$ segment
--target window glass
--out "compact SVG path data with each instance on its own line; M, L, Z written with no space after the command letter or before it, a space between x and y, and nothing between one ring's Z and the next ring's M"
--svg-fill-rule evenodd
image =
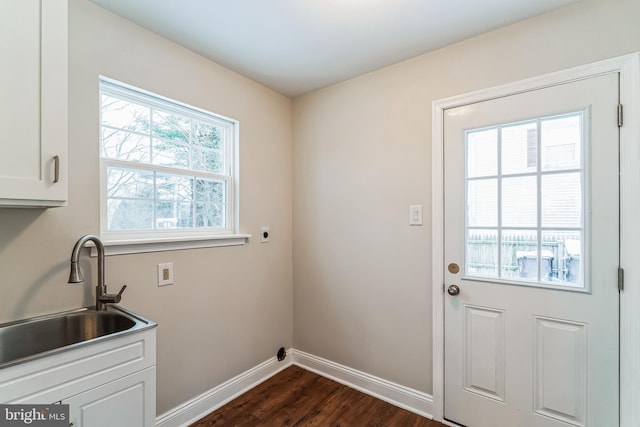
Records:
M537 252L538 242L537 232L533 230L521 230L503 230L501 234L501 277L511 279L537 281L538 273L538 267Z
M103 175L102 200L103 232L108 237L114 235L118 238L135 237L182 236L233 233L233 223L229 220L234 214L234 166L236 122L231 120L106 79L101 79L101 159Z
M536 176L529 176L519 177L506 177L502 179L502 195L501 199L502 203L501 211L502 215L502 226L509 227L537 227L537 208L538 204L537 191L537 183Z
M580 228L582 223L582 185L581 183L582 175L579 171L570 173L547 175L541 177L542 211L542 227L565 227Z
M487 229L477 229L469 228L466 237L467 238L466 247L467 255L466 260L466 274L471 276L486 277L497 277L498 273L498 234L497 230Z
M468 155L467 158L467 176L472 177L493 176L497 174L497 129L493 128L467 132L466 137L466 143Z
M535 172L537 165L537 122L530 122L526 123L501 127L501 152L502 174L514 174Z
M581 125L582 119L581 115L570 115L566 116L548 118L541 120L541 130L542 136L541 141L543 170L547 171L569 169L577 169L581 167L581 138L582 132Z
M576 287L584 287L584 266L581 262L587 236L585 226L585 183L583 125L583 114L579 112L500 125L494 128L466 131L466 211L467 215L466 248L466 275L472 277L484 277L522 283Z
M498 224L498 200L497 179L483 179L481 180L471 180L467 183L468 189L467 194L468 198L467 201L468 225L474 227L496 227Z

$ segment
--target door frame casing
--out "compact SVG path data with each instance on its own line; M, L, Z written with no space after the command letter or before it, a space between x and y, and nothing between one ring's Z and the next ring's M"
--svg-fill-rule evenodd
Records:
M640 399L640 328L640 317L636 315L640 303L640 246L640 218L636 219L640 208L640 53L634 53L511 83L443 99L432 102L432 280L433 344L433 403L432 410L434 419L443 422L444 415L444 267L444 113L447 109L558 85L610 73L620 73L620 101L624 110L624 122L620 130L620 265L624 270L625 288L620 294L620 427L635 427L640 419L640 408L637 404ZM612 110L612 121L616 117Z

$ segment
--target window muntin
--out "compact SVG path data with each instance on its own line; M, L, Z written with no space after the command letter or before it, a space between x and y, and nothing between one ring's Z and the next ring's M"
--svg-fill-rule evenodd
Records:
M237 122L101 77L100 84L101 139L101 169L102 173L101 208L102 235L108 240L157 238L201 237L233 234L235 230L235 152L237 133Z
M585 226L585 192L586 172L584 158L584 114L579 112L500 125L487 128L466 130L465 135L466 175L466 213L465 276L545 286L556 286L586 289L584 270L584 250L588 236Z

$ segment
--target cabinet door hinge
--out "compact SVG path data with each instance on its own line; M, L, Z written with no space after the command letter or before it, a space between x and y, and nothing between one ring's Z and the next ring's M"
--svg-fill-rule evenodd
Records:
M620 267L618 269L618 290L620 291L624 290L624 269Z
M622 127L623 123L623 106L622 104L618 104L618 112L617 117L618 123L618 127Z

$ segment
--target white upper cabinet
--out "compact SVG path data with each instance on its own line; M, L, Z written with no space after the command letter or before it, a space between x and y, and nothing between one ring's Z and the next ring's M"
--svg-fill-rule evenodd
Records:
M67 0L0 0L0 206L32 206L47 207L62 206L66 204L68 191L67 163Z

